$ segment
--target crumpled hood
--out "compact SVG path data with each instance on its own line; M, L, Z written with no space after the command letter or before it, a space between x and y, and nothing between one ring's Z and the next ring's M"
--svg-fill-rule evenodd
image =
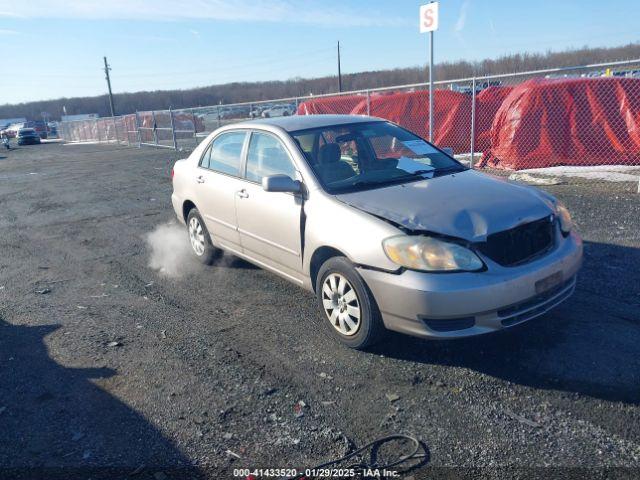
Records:
M464 239L473 242L484 241L488 235L532 221L554 213L553 201L551 196L539 190L488 176L471 170L459 173L377 189L337 195L338 199L356 208L391 221L413 231L426 231Z

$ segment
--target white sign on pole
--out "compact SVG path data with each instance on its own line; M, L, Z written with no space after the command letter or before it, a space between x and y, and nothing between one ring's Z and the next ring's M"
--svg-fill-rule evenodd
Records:
M420 32L423 33L429 32L429 125L429 142L433 141L434 119L434 102L433 79L433 67L434 31L438 30L439 20L439 2L432 2L428 4L420 6Z
M438 29L439 20L438 11L439 2L433 2L428 4L420 6L420 33L430 32L434 31Z

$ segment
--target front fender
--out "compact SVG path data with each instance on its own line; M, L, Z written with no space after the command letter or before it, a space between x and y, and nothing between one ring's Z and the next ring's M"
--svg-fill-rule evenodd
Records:
M348 205L332 197L316 191L304 204L306 217L303 268L306 275L310 276L310 263L314 252L318 249L324 247L331 247L343 253L354 264L390 271L396 271L399 267L388 258L384 252L382 242L385 238L403 233L400 229L385 221Z

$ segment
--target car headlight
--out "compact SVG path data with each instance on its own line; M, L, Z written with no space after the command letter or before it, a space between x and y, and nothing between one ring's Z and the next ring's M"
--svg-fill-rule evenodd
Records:
M556 212L558 217L561 230L564 234L568 234L572 230L573 226L573 222L570 214L566 207L562 203L557 203L556 208Z
M389 259L397 264L410 269L429 271L476 271L482 269L484 265L477 255L469 249L457 244L439 240L433 237L400 235L385 239L382 244L385 252Z

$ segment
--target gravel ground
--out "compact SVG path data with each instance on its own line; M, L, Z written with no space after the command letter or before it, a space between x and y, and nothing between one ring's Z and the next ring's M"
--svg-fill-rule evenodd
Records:
M585 265L574 297L550 314L507 332L468 340L432 342L396 335L370 353L350 351L323 334L312 295L243 261L226 255L215 267L185 264L182 277L168 277L151 268L146 234L173 220L167 166L179 155L172 151L118 147L113 145L66 145L50 143L0 154L0 478L132 478L136 479L233 478L236 468L298 468L318 464L385 434L409 432L424 442L428 455L402 478L469 477L496 478L590 476L637 478L640 468L640 196L600 185L587 188L572 184L547 187L569 206L586 243Z

